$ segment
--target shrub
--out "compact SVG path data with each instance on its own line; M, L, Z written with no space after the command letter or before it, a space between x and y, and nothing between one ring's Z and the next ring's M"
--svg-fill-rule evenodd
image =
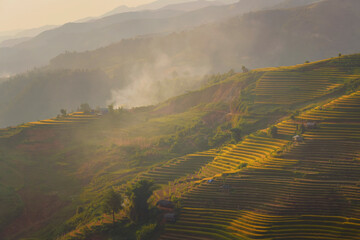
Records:
M242 162L244 163L241 163L238 167L238 169L246 168L248 164L249 163Z
M80 105L80 111L84 113L85 114L89 114L91 112L91 108L88 103L84 103Z
M238 128L233 128L229 131L231 131L231 136L234 141L237 142L241 141L241 134L242 134L240 129Z
M136 239L139 240L148 240L154 237L156 231L157 225L158 224L150 224L146 225L143 225L136 233Z
M231 133L230 133L227 131L218 131L215 135L215 136L209 139L209 145L212 147L219 147L226 142L230 140L231 140Z
M248 73L249 71L249 69L244 66L242 66L242 69L243 73Z
M84 208L82 206L78 206L76 210L76 214L82 214L80 213L84 212Z
M61 109L60 112L62 117L68 116L67 115L67 111L65 109Z
M296 127L296 134L303 134L305 132L305 128L304 124L298 124Z
M277 137L278 133L278 128L275 126L271 126L273 127L270 127L268 131L268 135L273 138Z

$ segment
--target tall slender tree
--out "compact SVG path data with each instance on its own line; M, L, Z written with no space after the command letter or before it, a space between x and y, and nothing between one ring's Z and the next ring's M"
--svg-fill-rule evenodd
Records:
M106 194L104 198L103 205L104 212L108 214L112 214L113 220L113 224L115 221L115 214L119 212L122 208L123 199L121 195L119 193L115 192L113 188L111 188Z

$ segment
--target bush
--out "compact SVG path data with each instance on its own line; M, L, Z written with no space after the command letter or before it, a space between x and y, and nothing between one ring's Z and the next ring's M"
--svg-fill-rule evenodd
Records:
M249 164L244 162L242 163L238 166L238 169L246 168L248 165Z
M88 103L84 103L80 105L80 111L84 113L85 114L89 114L91 112L91 108Z
M304 133L305 132L305 128L304 124L298 124L296 127L296 134L300 134L299 135Z
M227 131L218 131L215 135L215 136L209 139L209 146L214 147L219 147L226 142L231 140L231 133Z
M140 230L139 229L136 233L136 239L139 240L148 240L154 237L157 228L157 224L149 224L147 225L143 225Z
M76 210L76 214L82 214L80 213L84 212L84 208L82 206L78 206Z
M241 141L241 134L242 134L240 129L238 128L233 128L229 131L231 131L231 135L232 141L233 139L236 143L240 141Z
M278 128L275 126L271 126L273 127L270 127L268 131L268 135L273 138L277 137L278 133Z

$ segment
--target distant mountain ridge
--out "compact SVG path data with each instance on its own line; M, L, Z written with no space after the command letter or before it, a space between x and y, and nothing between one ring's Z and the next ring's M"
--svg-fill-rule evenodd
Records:
M189 2L174 4L165 6L163 9L173 9L185 11L192 11L203 8L213 6L226 5L226 4L220 1L212 1L202 0L198 0L193 2Z
M5 48L12 47L16 45L31 39L31 37L24 37L20 38L10 39L5 40L0 43L0 48Z
M132 12L128 12L114 15L100 19L81 23L69 23L55 29L44 32L36 37L10 48L0 48L0 72L11 73L17 73L25 71L35 67L46 65L50 59L66 51L87 51L106 46L124 39L144 35L180 31L204 24L222 20L251 11L255 11L275 5L284 0L253 0L251 1L243 0L231 5L211 6L188 12L182 10L170 9L161 9L152 11Z
M145 4L135 7L129 7L125 5L122 5L114 9L113 10L102 15L101 18L109 16L126 12L131 12L149 10L154 10L162 8L170 4L179 4L186 2L191 2L191 0L172 0L171 3L167 0L158 0L147 4Z
M125 55L134 60L133 64L138 61L134 59L146 58L153 59L159 52L165 55L170 59L176 59L176 65L191 63L197 67L206 66L214 71L225 71L231 68L240 69L243 64L252 68L283 65L290 65L322 59L328 57L335 56L340 52L344 54L359 52L360 30L352 23L360 22L360 18L356 11L360 10L360 2L355 0L326 0L309 6L286 9L279 9L254 12L219 23L205 25L186 32L172 34L165 36L152 37L123 41L105 48L96 50L91 52L62 54L52 60L50 66L56 68L99 68L108 69L112 65L112 72L117 71L113 69L121 66ZM233 5L226 9L229 13L236 6L241 7L241 5ZM204 11L204 16L209 10L202 10L197 13ZM213 7L214 12L220 8Z
M23 42L45 31L56 28L58 26L52 25L48 25L40 27L31 29L16 31L11 34L1 34L0 32L0 48L2 47L6 47L13 46L21 42ZM10 45L9 46L9 42L15 42ZM4 41L8 41L5 43L4 45ZM1 36L1 35L5 35L6 36Z
M100 17L104 17L116 14L127 12L139 11L150 10L160 9L160 8L181 10L196 10L197 8L214 5L222 5L231 4L236 2L239 0L183 0L159 0L146 4L141 5L137 7L129 7L124 5L120 6L105 14Z
M307 5L319 2L324 0L286 0L272 7L271 8L271 9L288 8L296 7L301 6Z

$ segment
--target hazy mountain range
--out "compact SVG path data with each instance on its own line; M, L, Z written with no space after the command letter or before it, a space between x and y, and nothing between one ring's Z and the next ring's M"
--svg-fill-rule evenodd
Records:
M195 73L197 69L207 69L212 72L227 71L230 67L239 70L243 64L251 68L294 64L317 60L328 57L337 56L340 52L344 54L360 51L358 43L360 39L360 32L353 23L360 20L357 12L360 8L360 2L355 0L328 0L308 6L286 9L280 9L255 12L232 18L223 22L209 24L187 31L160 36L148 37L124 40L116 44L93 51L80 53L69 53L63 54L51 60L50 68L93 69L101 68L110 76L121 79L126 78L129 65L138 69L155 69L159 61L167 60L172 69L179 70L192 68ZM231 5L227 11L237 6L241 9L241 5Z
M280 3L276 5L269 8L270 9L288 8L303 6L314 3L319 2L324 0L295 0L297 1L291 0L285 0Z
M0 48L5 47L11 47L30 39L43 32L58 27L54 25L47 25L37 28L30 29L24 30L10 31L4 32L0 32Z
M71 45L75 47L92 46L103 43L105 36L127 38L111 45L91 51L81 52L67 52L52 59L50 65L29 73L19 75L0 85L1 96L0 117L0 125L4 126L51 117L57 114L60 108L74 109L85 101L101 107L114 102L119 105L136 106L153 104L192 89L198 87L204 74L228 71L231 67L239 72L243 64L249 68L288 65L296 64L344 54L359 52L360 30L353 23L360 22L360 2L356 0L328 0L310 5L292 8L257 11L253 10L259 8L272 8L281 2L287 6L294 6L295 1L274 1L273 4L259 0L250 2L246 5L242 2L230 5L208 7L188 12L163 9L138 13L134 12L115 15L88 23L78 24L68 24L56 29L48 31L29 41L7 50L19 50L19 46L25 46L11 65L10 58L2 59L2 67L7 63L19 70L39 62L36 58L40 53L45 53L40 60L46 63L44 55L50 59L52 49L56 49L52 54ZM245 5L248 13L242 16ZM58 88L62 89L60 94L55 94ZM139 37L147 31L147 36ZM172 28L178 30L182 31L172 32ZM87 85L86 78L91 79ZM303 1L304 4L314 1ZM154 32L149 32L150 27Z
M255 11L279 4L285 0L258 0L248 1L242 0L235 4L229 5L211 6L188 12L184 9L192 10L200 5L198 1L187 3L186 8L181 4L166 7L158 10L148 11L127 12L91 21L78 23L69 23L52 30L46 31L35 37L29 40L12 47L0 49L0 73L19 73L33 68L39 66L46 65L50 59L61 53L68 51L80 51L93 50L119 41L122 39L130 38L142 35L180 31L193 27L225 19L251 11ZM157 3L162 3L162 7L167 1L161 1Z
M171 3L167 0L157 0L159 1L152 2L148 4L141 5L137 7L128 7L124 5L118 7L109 12L108 12L100 17L104 17L116 14L127 12L141 11L148 10L154 10L162 8L176 10L185 10L183 11L195 10L199 8L215 5L222 5L231 4L236 2L239 0L199 0L195 1L191 0L172 0Z

